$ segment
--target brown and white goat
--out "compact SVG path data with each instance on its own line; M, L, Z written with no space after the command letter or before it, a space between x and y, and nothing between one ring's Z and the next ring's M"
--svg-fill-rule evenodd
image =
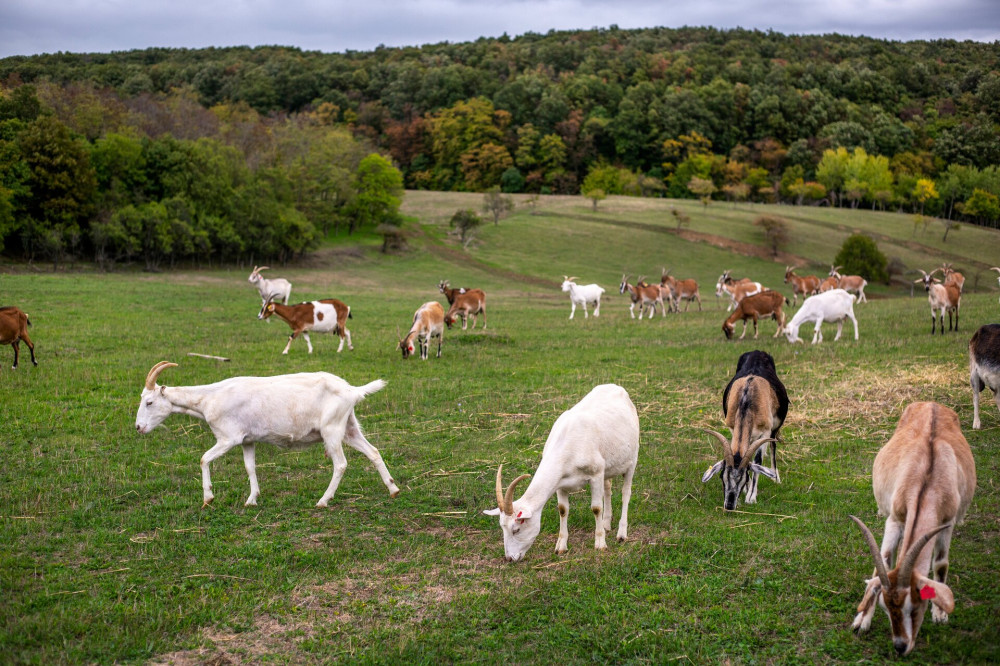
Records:
M756 350L742 354L738 361L736 373L724 390L722 405L726 424L731 430L731 440L716 431L705 429L707 433L718 438L724 457L708 469L702 477L703 484L719 472L723 485L725 511L735 510L740 492L745 491L746 504L756 503L758 475L762 474L780 484L780 478L776 465L776 446L778 434L787 414L789 402L785 388L777 375L773 358L766 352ZM770 453L771 463L770 468L763 467L763 446L771 442Z
M627 275L623 274L620 286L620 294L624 294L626 290L629 292L631 300L630 310L631 316L635 320L634 308L636 304L640 305L639 319L642 320L645 309L649 307L649 320L655 315L656 305L659 304L662 316L667 315L663 301L663 293L659 285L650 285L644 282L641 275L635 286L629 284Z
M942 263L942 266L932 271L931 275L940 270L944 276L944 285L955 285L961 293L963 289L965 280L965 276L961 273L953 269L953 263Z
M697 302L699 311L703 310L697 281L693 279L688 279L680 280L669 275L669 270L663 269L661 276L661 287L669 288L673 311L679 311L679 301L685 301L685 312L688 308L692 300Z
M994 392L995 402L1000 410L1000 324L988 324L980 327L972 337L969 344L970 382L972 388L974 412L973 423L973 429L979 430L981 426L979 411L979 393L988 387Z
M440 293L444 294L448 301L449 305L453 304L457 295L466 293L469 289L465 287L453 288L450 287L450 281L442 280L438 285Z
M287 354L293 340L301 334L305 339L310 355L313 350L308 331L336 333L341 339L336 353L341 353L346 341L349 350L353 350L350 331L346 327L347 319L352 318L349 306L336 299L326 299L289 306L268 301L261 309L257 319L267 320L271 315L277 315L291 327L292 332L282 354Z
M820 284L820 280L816 275L802 276L795 275L793 266L786 266L784 278L784 284L791 282L793 287L793 294L792 305L796 305L798 295L802 294L804 298L817 293Z
M29 347L32 365L38 366L34 354L34 346L28 334L27 327L31 325L28 315L15 306L0 307L0 345L12 345L14 352L14 360L12 369L17 369L19 357L19 345L22 340Z
M459 317L462 322L462 330L466 330L467 324L467 318L471 315L473 321L471 326L474 330L478 314L482 314L484 320L483 331L487 326L485 306L486 296L481 289L472 289L460 294L456 294L452 303L444 318L444 322L450 329Z
M758 338L758 319L770 317L778 323L777 330L773 337L780 335L784 328L785 322L785 316L782 310L782 305L790 303L782 293L770 290L744 298L723 324L722 329L728 340L733 337L736 321L743 320L743 331L739 339L741 340L745 337L747 329L747 320L753 319L754 339Z
M949 331L952 331L952 313L954 312L955 319L954 330L958 332L958 322L961 299L961 289L955 284L941 284L940 280L933 278L933 272L929 274L918 268L923 275L923 278L913 281L917 283L922 283L928 293L928 298L931 310L932 322L932 336L936 327L936 319L940 320L941 335L944 333L943 322L944 314L947 310L949 317Z
M954 607L954 595L946 583L949 564L948 555L954 526L962 520L971 502L976 484L975 463L969 446L961 431L957 414L952 410L935 402L915 402L906 407L892 437L876 456L872 472L872 483L879 514L887 517L881 548L868 528L860 519L851 516L863 533L875 565L875 575L869 580L852 625L857 633L869 630L876 604L882 607L889 617L894 647L900 656L908 654L913 648L929 602L933 604L932 615L935 622L946 622ZM896 566L888 571L894 551L896 555Z
M428 360L430 340L435 337L438 339L437 357L441 358L444 326L444 309L438 301L431 301L424 304L415 312L411 328L407 334L400 339L398 346L402 353L402 358L406 359L415 352L415 342L420 345L420 356L422 360Z
M720 277L716 286L716 296L720 297L723 293L727 293L730 297L730 303L727 307L727 311L734 309L742 299L749 295L755 294L765 290L761 283L752 281L748 278L743 278L739 280L734 279L730 276L731 270L726 270Z
M857 295L857 302L868 302L864 290L868 283L863 277L856 275L852 275L844 276L839 273L841 266L831 266L830 277L837 280L836 288L840 288L846 291ZM820 288L821 292L826 290ZM826 284L826 279L823 283Z

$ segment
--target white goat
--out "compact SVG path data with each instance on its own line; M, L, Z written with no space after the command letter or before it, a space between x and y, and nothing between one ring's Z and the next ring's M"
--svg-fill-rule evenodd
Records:
M262 308L270 301L276 301L281 300L286 306L289 301L292 285L288 280L282 278L270 279L272 280L264 279L260 272L269 268L268 266L255 267L247 280L256 286L262 299Z
M557 496L560 525L555 551L561 554L568 550L568 494L589 483L591 488L591 508L596 520L595 549L606 549L606 532L611 529L612 510L611 497L611 478L622 475L622 506L617 535L619 542L627 539L629 506L632 479L636 468L639 442L639 424L636 409L625 390L616 384L598 385L576 405L558 417L544 446L541 461L533 479L520 499L512 500L515 486L530 475L521 475L512 482L504 494L502 490L502 464L497 472L495 489L498 508L483 512L487 515L499 516L507 561L520 561L539 534L542 509L554 492Z
M860 519L851 516L861 529L875 563L875 574L868 582L853 623L855 632L865 633L869 628L877 604L889 615L894 647L901 657L913 649L929 603L933 604L932 615L936 623L946 622L954 607L954 594L946 583L949 566L949 551L954 526L963 519L972 500L976 485L975 463L968 443L961 431L957 414L952 410L935 402L917 402L906 406L892 437L876 456L872 471L872 484L879 515L887 517L881 548L870 531ZM896 567L887 571L896 552Z
M211 488L210 463L236 446L242 446L244 462L249 478L251 492L245 505L256 505L259 491L255 468L255 442L268 442L282 448L299 449L322 441L326 452L333 462L333 479L316 506L325 507L333 496L347 467L343 449L343 441L362 453L372 462L393 498L399 491L377 449L368 442L354 413L355 406L366 396L384 387L385 381L377 380L360 387L354 387L335 375L323 372L291 374L268 377L235 377L208 385L181 387L158 386L155 382L162 370L178 365L164 361L154 365L147 376L136 418L136 430L142 434L150 432L174 412L206 420L217 441L201 458L204 506L214 499Z
M838 288L812 296L804 300L801 307L789 323L785 327L784 332L789 342L804 342L798 335L800 327L807 322L815 322L814 334L812 344L823 341L821 329L822 322L837 323L837 331L834 341L838 341L841 336L844 320L849 318L853 322L854 328L854 340L859 340L858 324L853 311L855 296L842 289Z
M582 305L586 319L588 317L587 308L588 303L594 305L594 316L599 317L600 300L601 296L606 290L596 284L582 285L578 285L573 281L579 278L564 276L564 280L562 284L562 291L570 294L572 310L569 319L573 319L577 305Z

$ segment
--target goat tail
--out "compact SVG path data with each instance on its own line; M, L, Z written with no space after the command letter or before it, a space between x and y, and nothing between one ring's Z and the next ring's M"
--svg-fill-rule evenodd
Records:
M352 319L352 313L351 308L352 307L348 306L348 310L347 317L348 319Z
M386 386L385 380L378 379L362 386L354 387L355 392L359 397L359 401L368 395L377 392Z

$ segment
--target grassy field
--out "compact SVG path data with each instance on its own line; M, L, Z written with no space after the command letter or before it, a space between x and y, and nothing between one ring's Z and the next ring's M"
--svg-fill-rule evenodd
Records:
M894 657L887 620L880 610L867 637L855 638L849 626L872 564L863 540L847 514L859 515L882 537L869 477L874 454L888 439L905 404L933 399L957 410L977 462L978 489L965 523L954 531L950 579L957 605L948 625L924 624L910 663L1000 662L997 548L1000 529L1000 415L986 395L982 431L973 431L966 344L976 326L1000 320L995 280L963 298L961 332L931 337L926 297L903 286L872 285L870 303L856 306L861 337L811 346L773 340L774 323L763 322L759 341L725 342L720 329L725 305L712 294L715 279L725 267L780 289L784 263L674 234L668 202L611 198L594 213L582 198L544 198L534 215L522 207L498 226L487 224L466 251L447 234L447 220L457 208L480 206L477 195L407 193L406 212L418 220L406 254L383 257L374 242L332 244L301 265L271 270L293 281L293 300L339 297L352 306L355 351L336 355L336 337L314 335L311 357L300 340L282 357L288 327L255 320L259 302L244 270L153 274L80 272L53 275L22 266L0 271L0 303L20 305L31 316L39 366L10 371L11 350L0 347L0 643L3 663L178 663L445 662L786 663L883 662ZM381 376L389 385L357 406L357 415L403 492L391 500L367 459L348 450L349 467L329 509L314 508L332 473L319 447L293 452L258 446L259 507L243 507L249 488L241 456L233 451L213 464L215 502L203 510L198 459L215 442L203 422L177 414L147 436L134 432L135 411L146 372L160 359L180 363L160 376L166 385L205 384L233 376L328 370L358 386ZM630 515L630 540L596 553L586 492L571 497L569 554L553 554L558 521L553 499L546 508L541 534L524 562L506 565L497 521L480 513L494 506L493 479L501 462L507 479L534 471L552 422L598 383L625 386L639 410L642 440ZM930 269L946 257L969 275L1000 260L1000 234L964 227L942 245L938 229L912 235L911 218L881 213L678 203L692 214L691 231L753 244L761 241L750 221L764 211L788 214L793 229L788 254L820 270L853 228L878 234L885 254L905 256L907 266ZM700 483L701 474L719 455L700 427L721 428L720 396L742 351L769 350L793 401L779 450L782 485L761 479L758 503L724 514L720 482ZM442 359L401 361L395 342L421 302L436 299L439 279L488 291L489 329L446 332ZM657 276L662 265L701 282L704 310L634 322L617 287L622 271ZM567 320L570 304L557 285L565 273L607 288L600 318ZM230 357L228 364L186 355L191 352Z

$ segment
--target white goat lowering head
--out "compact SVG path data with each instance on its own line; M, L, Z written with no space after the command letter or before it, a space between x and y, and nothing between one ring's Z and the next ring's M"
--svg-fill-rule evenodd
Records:
M505 493L502 489L502 465L500 465L497 473L495 486L498 508L484 511L484 515L498 516L503 536L505 555L505 559L510 562L515 562L521 559L534 542L540 532L541 516L533 514L531 510L525 507L517 506L513 499L514 489L522 481L531 477L527 473L516 478L508 487Z
M852 515L850 517L860 528L874 560L877 575L869 580L853 624L854 631L861 633L868 630L876 601L889 616L894 647L900 656L905 656L913 649L929 603L933 603L947 614L954 610L954 599L952 591L945 583L934 580L913 569L921 550L943 530L949 528L952 524L944 524L918 538L904 555L897 558L897 567L888 572L874 535L860 519Z
M136 417L136 430L141 434L148 433L163 422L172 412L173 404L162 395L165 387L156 385L156 379L163 370L169 367L177 367L176 363L161 361L155 365L148 373Z
M725 510L730 511L736 508L739 496L750 478L750 470L776 481L777 477L772 470L753 461L754 457L764 444L778 441L773 438L763 438L759 439L749 446L745 456L741 456L736 460L729 440L720 433L709 429L703 429L703 431L717 438L720 442L724 458L711 466L703 475L701 482L705 483L718 473L723 485Z

